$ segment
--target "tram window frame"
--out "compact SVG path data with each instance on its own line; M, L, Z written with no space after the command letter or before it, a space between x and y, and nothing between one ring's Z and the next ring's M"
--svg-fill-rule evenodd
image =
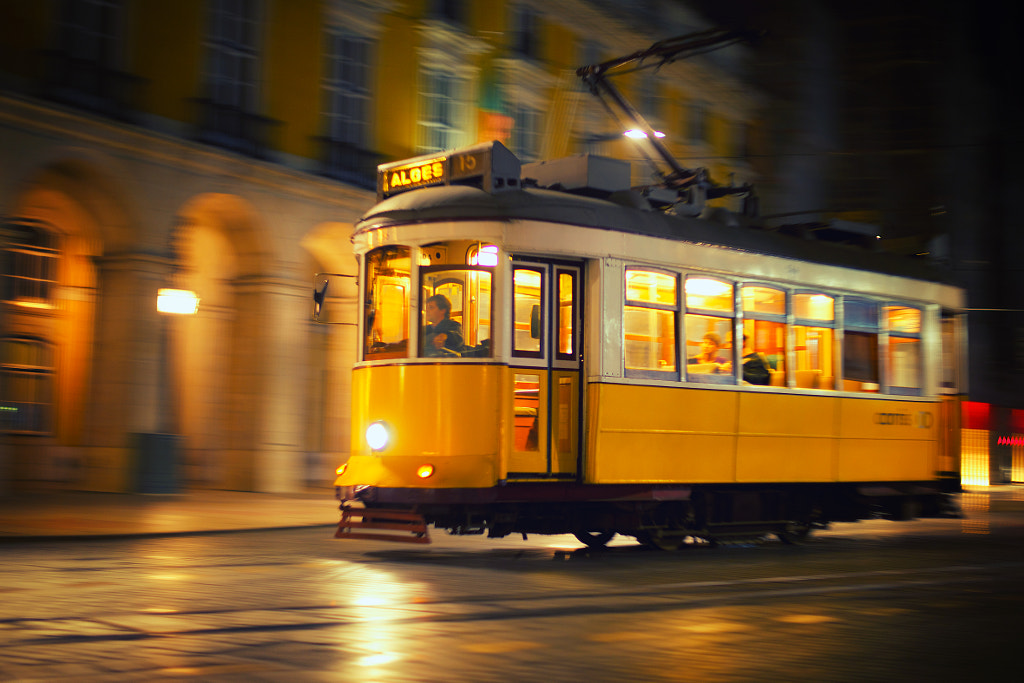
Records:
M678 327L681 301L680 275L676 272L660 268L636 265L624 267L623 274L622 342L623 371L626 377L668 380L677 380L679 376L680 356ZM661 355L667 346L671 353L670 363L666 362L666 369L647 367L628 366L630 355L627 351L628 342L627 335L637 333L629 328L629 318L637 319L636 315L630 316L630 312L653 314L656 325L660 330L668 331L671 335L669 344L657 341L660 337L655 337L654 346L648 347L649 355ZM630 273L646 273L671 279L672 302L668 303L638 298L630 298ZM663 319L664 314L668 316L668 321Z
M769 382L764 385L755 385L741 376L744 385L765 386L784 389L787 385L788 353L790 340L788 318L790 302L790 293L784 288L773 283L752 281L738 283L737 290L739 297L739 326L741 339L752 339L751 345L754 352L761 354L769 370ZM761 311L752 306L748 311L746 293L747 289L760 289L769 290L782 296L781 312ZM781 352L767 354L759 350L762 345L758 344L758 322L770 324L769 330L777 336L781 331ZM739 352L739 364L742 372L746 356L744 343ZM748 321L752 323L748 330Z
M842 374L844 390L861 393L880 393L883 374L881 366L881 306L879 301L859 296L843 296L842 301L842 327L843 331L842 356ZM873 319L862 315L857 309L871 307L874 311Z
M789 304L792 322L788 325L789 352L791 356L788 375L794 389L835 390L837 362L840 351L839 327L837 321L837 303L842 299L839 295L825 291L814 289L800 289L789 292L790 300ZM812 368L801 368L800 351L811 353L809 348L799 343L800 328L806 328L805 335L814 330L828 331L831 337L828 342L827 359L822 359ZM802 297L809 297L808 304L812 303L813 297L821 297L829 301L829 317L814 317L812 309L803 310ZM819 339L815 352L819 358L824 354ZM802 386L809 382L811 386ZM826 370L831 374L825 375ZM809 371L809 375L802 374Z
M555 266L553 277L556 294L555 299L558 309L555 315L556 335L554 346L554 356L557 361L573 361L577 360L579 327L580 293L580 274L578 270ZM563 276L567 276L570 281L570 288L567 313L569 324L568 329L563 323L565 318L563 295ZM567 328L568 330L567 339L562 336ZM568 340L568 350L564 350L564 345Z
M545 358L546 331L544 322L546 318L544 309L548 285L546 276L547 268L543 265L525 262L512 264L512 303L510 314L512 356L518 358L541 359ZM516 274L519 270L536 273L540 281L537 303L531 305L529 322L530 330L530 339L537 339L537 350L525 348L519 348L516 324L520 322L518 313L519 303L519 297L516 282Z
M925 313L922 307L898 301L888 301L881 304L881 323L884 337L883 341L885 350L883 366L884 387L889 394L897 395L916 396L922 395L924 382L923 329ZM913 348L915 356L912 362L917 385L896 384L897 364L894 360L894 352L897 346ZM917 312L917 331L895 328L890 318L891 309L901 309ZM907 365L900 363L900 371Z
M419 346L418 357L439 360L455 360L461 358L493 358L494 350L493 338L494 284L496 279L494 267L453 263L430 266L420 266L418 270L419 288L420 295L417 316ZM453 277L443 277L433 284L433 293L436 294L438 288L454 284L460 284L462 292L461 299L458 303L461 308L456 309L456 302L452 301L451 318L461 325L463 337L463 350L455 355L440 355L428 354L424 340L425 329L427 325L424 312L427 300L432 294L427 289L426 278L437 273L460 273L466 275L464 279ZM476 318L474 326L467 323L467 317L473 314L470 299L472 295L468 274L473 272L486 274L490 281L490 300L487 305L490 312L488 328L490 335L487 340L479 338L480 330L479 317Z
M364 288L362 292L362 303L363 311L361 325L362 338L360 346L363 361L383 360L408 357L410 333L409 325L413 282L413 249L404 245L387 245L367 252L363 257ZM374 332L378 329L378 323L383 324L377 317L384 304L379 300L384 296L379 290L377 280L385 277L404 279L404 293L401 297L403 304L400 318L396 318L404 334L404 338L389 343L382 337L378 340L373 339ZM404 261L407 267L403 274L396 275L395 263ZM387 262L380 260L375 267L373 257L378 253L387 258ZM400 283L394 283L390 286L399 286ZM388 257L388 252L393 252L392 256Z
M697 365L689 355L688 350L684 351L686 371L686 380L690 382L735 385L737 376L736 322L737 318L737 283L732 280L703 273L693 273L686 276L683 285L684 311L684 326L683 343L689 345L691 337L690 333L691 323L698 319L715 319L729 335L730 339L723 339L720 348L728 348L727 370L723 372L717 368L712 372L697 372L691 369L690 365ZM690 283L700 280L708 280L728 287L728 294L719 295L729 302L729 310L691 305ZM699 344L707 334L706 330L700 334Z

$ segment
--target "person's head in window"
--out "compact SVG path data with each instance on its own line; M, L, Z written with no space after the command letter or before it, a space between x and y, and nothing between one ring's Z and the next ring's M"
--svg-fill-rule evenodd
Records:
M435 294L427 299L424 308L425 316L428 324L435 325L446 319L450 319L451 313L451 304L447 297L441 294Z
M701 363L725 363L728 359L718 353L723 344L721 338L717 333L709 332L703 336L700 346L700 352L696 358L696 362Z
M451 319L451 301L445 296L438 293L426 299L424 306L424 313L427 323L424 332L424 341L423 354L429 356L458 356L464 351L464 341L461 323Z

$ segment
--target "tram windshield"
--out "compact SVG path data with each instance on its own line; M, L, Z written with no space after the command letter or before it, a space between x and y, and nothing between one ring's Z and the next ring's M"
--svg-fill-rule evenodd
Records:
M368 253L365 258L365 283L363 305L363 360L379 360L411 357L410 335L418 335L418 356L434 358L491 357L491 322L492 288L493 253L480 251L479 245L472 247L468 258L456 263L448 262L448 254L465 252L464 245L435 244L424 249L396 246L381 247ZM419 282L418 315L413 316L414 269L414 261L418 264ZM410 325L418 325L418 330L410 330Z
M420 356L443 358L476 357L491 357L491 307L492 275L489 269L468 267L460 268L443 266L436 268L421 268L420 323Z

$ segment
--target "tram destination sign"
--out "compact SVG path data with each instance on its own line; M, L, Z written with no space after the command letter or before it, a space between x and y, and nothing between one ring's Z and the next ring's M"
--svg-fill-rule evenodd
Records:
M378 166L377 188L379 201L399 193L424 187L457 184L472 185L491 192L498 186L503 188L510 184L518 187L520 167L518 159L499 142L495 141L463 149L435 155L427 155Z

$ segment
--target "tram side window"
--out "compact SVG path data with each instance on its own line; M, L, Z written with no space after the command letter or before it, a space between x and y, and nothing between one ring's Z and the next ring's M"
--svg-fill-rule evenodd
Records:
M644 376L653 373L671 373L674 378L677 371L676 348L676 323L679 301L677 275L668 273L641 269L627 268L625 275L625 299L623 325L623 342L624 364L627 375Z
M794 357L793 380L796 388L817 389L833 389L835 385L834 375L835 343L835 310L833 297L817 293L795 293L793 297L793 310L794 320L793 331Z
M897 305L886 305L883 310L883 318L888 335L886 362L886 383L889 393L907 395L920 395L922 387L921 348L921 328L922 314L920 310L914 307Z
M371 251L365 256L364 325L364 340L363 349L364 359L371 360L405 357L408 353L410 291L410 251L408 247L390 246Z
M559 269L557 273L558 301L558 326L556 352L556 357L565 360L570 360L574 358L576 348L575 325L577 301L576 290L576 273L572 271Z
M703 276L689 276L685 283L686 311L685 325L686 335L687 377L689 381L730 384L734 382L733 360L735 355L732 334L734 315L733 284Z
M540 269L529 267L515 267L513 277L514 294L513 313L513 354L517 356L534 357L542 357L543 329L542 319L543 273Z
M743 312L743 371L742 378L745 383L757 385L786 386L786 293L780 290L764 286L744 286L740 289Z
M849 297L844 299L843 389L847 391L874 392L879 391L879 349L878 345L879 319L878 303L871 301Z
M421 268L420 356L442 358L477 357L488 357L492 356L490 332L492 273L486 268L427 268Z

